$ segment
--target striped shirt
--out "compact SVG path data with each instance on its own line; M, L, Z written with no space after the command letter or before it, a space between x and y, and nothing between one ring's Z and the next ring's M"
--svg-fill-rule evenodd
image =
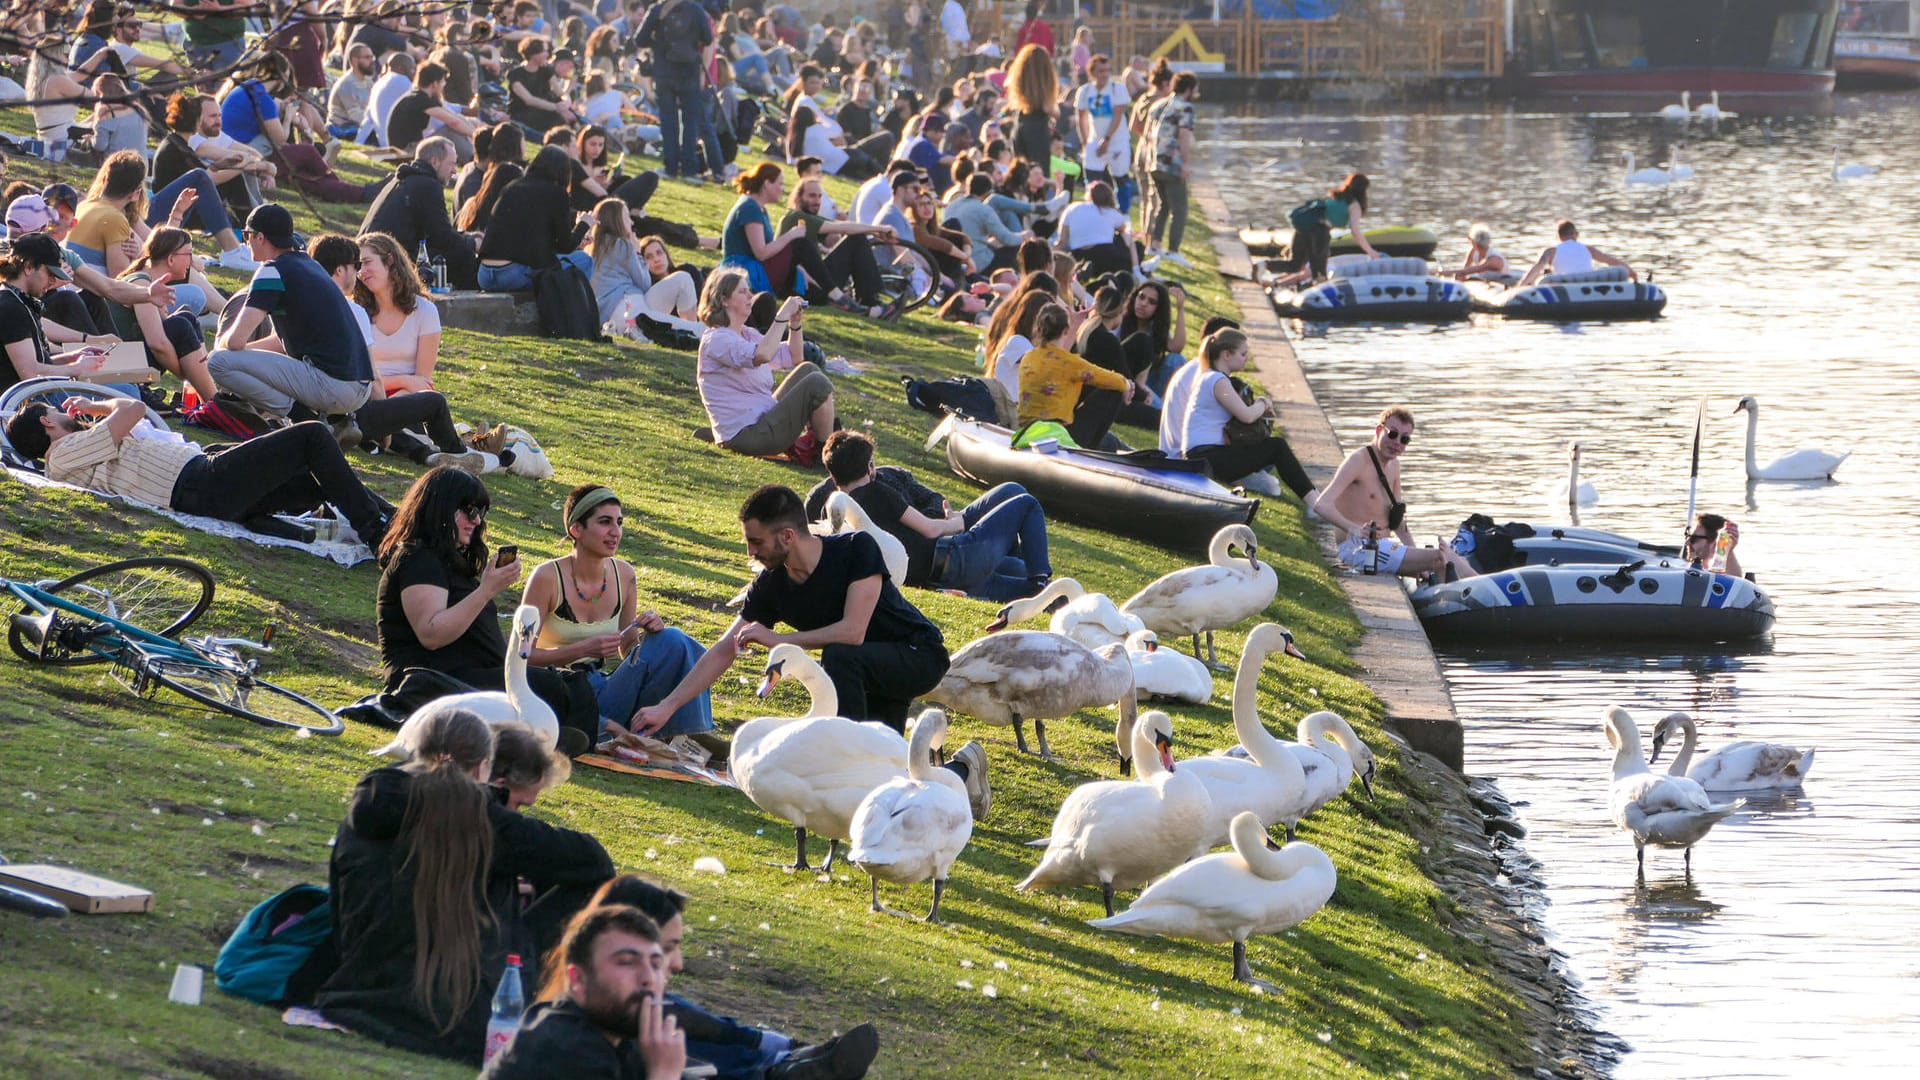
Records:
M89 429L63 437L50 448L46 460L48 477L56 481L76 485L96 492L123 497L158 508L170 508L175 485L184 467L204 453L198 445L142 425L117 444L109 427L102 422Z

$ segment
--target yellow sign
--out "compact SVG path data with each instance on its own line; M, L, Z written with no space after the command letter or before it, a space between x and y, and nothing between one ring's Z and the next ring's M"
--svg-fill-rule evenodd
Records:
M1208 69L1216 71L1224 69L1226 57L1224 52L1210 52L1204 46L1190 22L1184 22L1152 52L1149 59L1155 60L1170 57L1183 45L1192 53L1194 60L1186 63L1174 62L1169 64L1177 69L1194 70Z

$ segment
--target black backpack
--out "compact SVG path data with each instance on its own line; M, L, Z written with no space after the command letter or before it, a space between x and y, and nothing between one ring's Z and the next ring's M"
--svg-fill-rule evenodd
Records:
M913 408L938 415L956 414L969 419L990 423L998 423L995 399L983 380L964 375L938 381L926 381L902 376L907 403Z
M575 266L562 262L552 267L536 271L533 278L533 289L541 330L548 337L593 340L602 340L597 301L589 279Z
M1500 526L1485 514L1474 514L1462 522L1452 543L1453 549L1482 573L1494 573L1522 565L1526 562L1525 555L1517 550L1515 540L1531 538L1536 531L1527 524L1512 522Z
M701 41L706 15L698 0L665 0L665 5L650 37L637 43L650 49L655 61L689 65L700 64L703 45Z

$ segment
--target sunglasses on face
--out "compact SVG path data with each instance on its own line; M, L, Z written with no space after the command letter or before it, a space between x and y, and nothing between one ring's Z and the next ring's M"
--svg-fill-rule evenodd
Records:
M1399 443L1403 446L1410 445L1413 434L1409 432L1403 434L1393 429L1383 427L1381 431L1387 441Z
M1714 535L1690 534L1686 539L1689 544L1699 543L1711 541L1715 539Z
M488 513L488 506L463 506L458 508L457 512L464 515L476 526L484 524Z

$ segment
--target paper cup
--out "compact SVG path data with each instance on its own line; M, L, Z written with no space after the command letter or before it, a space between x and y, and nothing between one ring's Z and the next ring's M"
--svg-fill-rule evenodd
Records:
M178 964L174 973L172 984L168 997L170 1001L185 1005L201 1005L204 979L204 970L196 965Z

